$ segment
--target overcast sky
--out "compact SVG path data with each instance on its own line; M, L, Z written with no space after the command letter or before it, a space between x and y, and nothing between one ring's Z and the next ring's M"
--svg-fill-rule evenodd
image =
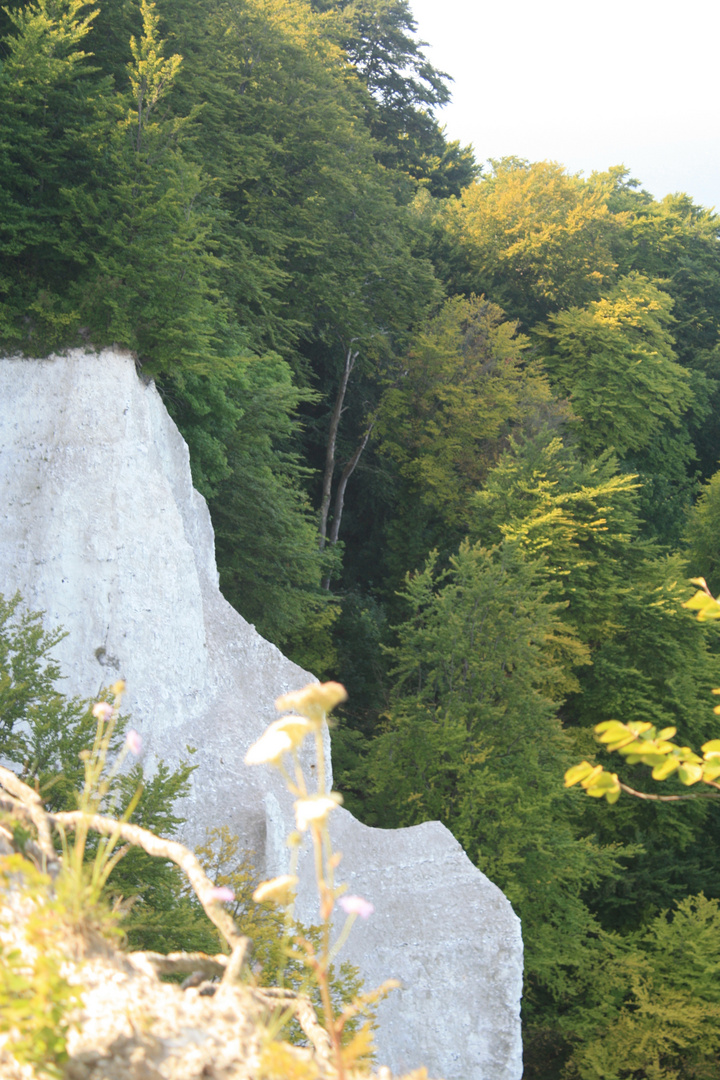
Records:
M453 103L439 114L451 138L473 143L478 161L514 154L531 160L556 159L573 172L589 173L617 164L625 164L644 187L659 198L672 191L685 191L702 205L720 207L720 3L696 0L668 3L663 0L605 0L600 4L581 0L495 0L490 4L467 0L410 0L421 38L430 43L426 52L433 65L453 76Z

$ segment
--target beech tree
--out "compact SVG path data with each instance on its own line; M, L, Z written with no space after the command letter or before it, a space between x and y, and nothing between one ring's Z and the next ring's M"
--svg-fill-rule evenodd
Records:
M169 51L159 35L159 18L154 3L141 0L142 34L130 42L132 60L128 67L128 94L119 99L126 104L125 114L108 133L106 150L109 160L102 177L109 182L73 192L72 204L81 227L92 240L82 246L89 271L81 293L80 308L93 342L116 341L136 352L142 362L155 371L186 365L204 366L219 350L217 327L227 321L227 310L216 294L215 259L206 242L211 223L197 205L204 185L199 169L184 155L183 142L189 136L188 119L169 114L163 105L183 60L178 54L165 56Z
M586 463L556 434L546 429L529 437L515 437L471 502L470 538L492 546L503 539L520 543L531 558L544 558L546 573L555 597L567 604L560 617L569 622L586 643L601 643L617 626L624 578L635 573L639 564L656 553L651 543L640 539L637 477L619 472L616 457L607 451L599 458Z
M366 0L312 0L317 10L339 12L338 32L349 61L370 93L365 108L368 127L377 143L375 154L387 167L404 173L436 196L458 195L479 173L471 146L462 147L458 141L448 141L433 112L450 100L450 76L433 68L424 53L426 43L417 39L417 26L407 0L383 0L379 3Z
M534 425L559 421L564 415L563 407L553 402L547 379L539 366L526 358L529 341L517 332L517 324L504 320L501 309L481 297L468 300L453 298L427 323L390 376L377 412L377 434L380 453L392 462L400 478L389 538L401 579L410 559L419 565L433 546L440 545L446 554L456 546L467 530L470 498L484 481L512 431L531 430Z
M562 607L549 596L542 561L528 558L517 543L505 542L492 549L463 543L445 573L437 571L434 558L404 583L405 618L397 627L397 644L390 650L392 690L382 733L373 741L365 768L370 793L365 805L369 823L398 826L438 818L448 826L477 865L503 888L523 920L526 976L524 1002L525 1038L531 1048L550 1002L572 999L573 972L596 957L599 926L583 899L584 889L616 876L622 849L604 847L575 828L557 781L558 763L567 760L574 742L555 716L558 702L576 684L573 669L588 662L586 650L560 618Z
M5 54L0 69L0 108L3 118L0 143L0 245L3 267L0 277L0 337L12 348L20 347L37 356L69 340L78 341L79 315L68 295L68 285L83 274L84 257L68 192L91 175L97 164L97 141L102 138L109 87L92 62L88 41L95 13L85 0L42 0L5 12L10 31L2 43Z
M530 163L510 157L493 163L493 170L439 210L438 256L454 291L484 293L505 310L509 318L519 319L526 330L552 312L597 298L602 288L613 280L615 266L611 242L620 223L609 211L602 192L590 189L579 177L570 175L553 162Z
M615 238L614 249L620 270L634 269L650 278L673 299L673 334L678 362L692 372L697 405L691 424L692 438L705 478L713 473L717 463L717 446L720 429L718 398L720 383L720 310L718 303L720 276L720 221L715 213L698 205L687 195L679 193L657 201L636 189L636 182L625 183L616 173L610 186L608 205L613 212L621 211L626 217L626 222Z
M684 539L687 546L687 560L690 573L695 576L701 575L707 579L712 592L716 595L720 590L720 472L716 472L702 488L698 498L687 517Z
M611 446L622 457L629 451L645 448L656 430L665 426L678 428L693 399L688 372L677 363L670 331L672 299L640 275L634 273L622 279L600 299L583 308L574 307L550 316L548 327L535 331L543 345L544 363L555 391L568 398L577 418L571 425L583 453L593 455Z

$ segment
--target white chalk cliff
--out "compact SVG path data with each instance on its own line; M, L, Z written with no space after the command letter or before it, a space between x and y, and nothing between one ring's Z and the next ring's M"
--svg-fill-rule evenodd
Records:
M48 627L62 625L69 634L55 651L67 677L63 691L89 697L121 674L128 682L127 708L146 742L148 758L177 762L189 746L196 748L193 793L183 808L191 841L201 837L207 824L229 824L255 852L261 872L284 871L290 802L273 770L243 766L245 751L276 715L273 702L280 693L305 685L309 677L266 641L220 596L213 533L205 501L192 487L187 448L154 386L138 379L131 356L107 350L99 354L77 351L43 360L0 359L0 592L10 596L19 589L28 608L45 610ZM354 929L344 955L360 968L368 989L393 976L403 984L380 1008L379 1061L398 1073L426 1064L430 1076L454 1080L517 1080L522 1074L519 1010L522 973L520 923L500 890L475 868L449 832L436 821L403 830L370 829L342 810L333 815L333 843L342 852L341 879L375 904L375 915ZM299 913L307 922L316 918L306 859Z

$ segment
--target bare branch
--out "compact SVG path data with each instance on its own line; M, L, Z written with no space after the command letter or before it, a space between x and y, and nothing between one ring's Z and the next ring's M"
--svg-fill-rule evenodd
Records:
M244 965L250 942L248 938L240 935L233 947L231 955L228 959L226 968L222 980L223 985L230 985L239 981L243 965Z
M128 843L140 847L152 856L171 860L185 872L208 917L220 931L234 952L242 946L243 950L247 947L248 939L239 934L231 917L213 897L214 887L196 856L179 842L160 838L148 830L135 825L99 815L85 814L79 810L48 815L53 824L73 829L83 822L90 828L103 835L118 836Z
M58 859L52 842L50 827L50 818L43 805L39 794L23 782L13 773L5 767L0 766L0 784L24 806L37 830L39 845L45 859L53 862Z
M326 1062L331 1061L332 1051L332 1042L329 1034L320 1024L310 1001L306 996L296 994L291 991L280 988L262 988L255 991L256 996L274 1009L279 1005L284 1005L293 1011L305 1035L311 1042L319 1058Z
M720 799L720 793L699 791L695 793L684 795L659 795L646 793L638 791L621 782L620 783L620 788L627 793L641 799L652 801L670 802L685 801L695 801L701 798Z
M144 968L149 967L158 975L183 974L194 974L198 972L210 978L224 975L228 962L228 957L222 954L213 956L203 953L180 953L160 954L152 952L137 951L127 954L128 959Z
M215 887L206 874L196 856L187 848L178 842L160 838L151 832L136 825L95 814L86 814L81 811L46 813L39 795L9 770L0 765L0 785L15 798L0 798L0 807L30 818L37 830L41 848L46 861L57 862L57 854L52 843L50 824L62 828L74 829L82 823L102 835L122 838L127 844L140 847L152 856L171 860L183 870L209 918L219 930L232 950L230 969L225 971L226 977L236 978L242 966L250 940L239 933L232 918L214 897Z

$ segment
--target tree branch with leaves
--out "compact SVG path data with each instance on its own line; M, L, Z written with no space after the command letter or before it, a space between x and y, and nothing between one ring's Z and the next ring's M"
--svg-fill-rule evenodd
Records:
M629 764L642 764L651 769L652 780L663 781L674 775L686 786L690 787L702 782L715 791L698 791L685 795L662 795L640 791L622 782L616 773L611 773L601 765L594 765L586 760L568 769L565 774L565 787L571 787L579 783L590 797L605 798L610 805L616 803L622 791L641 799L662 802L686 801L701 798L720 799L720 739L712 739L701 745L701 755L688 746L681 746L672 741L678 730L674 727L666 727L658 731L652 723L635 721L624 723L610 719L595 726L595 737L608 751L620 753ZM690 579L700 589L682 606L696 613L699 622L720 620L720 602L712 596L703 577ZM720 715L720 704L713 711ZM720 696L720 689L714 689L713 693Z

